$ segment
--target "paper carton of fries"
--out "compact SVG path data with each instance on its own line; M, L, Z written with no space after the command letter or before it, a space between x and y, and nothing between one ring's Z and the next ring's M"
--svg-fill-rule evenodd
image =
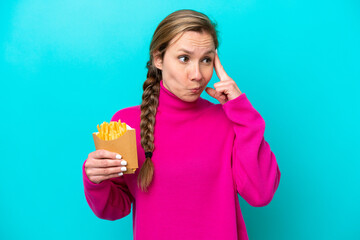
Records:
M102 149L117 153L121 155L123 159L127 161L127 171L124 171L124 174L134 174L138 166L137 148L136 141L136 133L134 129L119 120L118 122L114 121L110 122L111 123L103 122L99 128L99 124L97 127L99 132L92 133L94 141L96 150Z

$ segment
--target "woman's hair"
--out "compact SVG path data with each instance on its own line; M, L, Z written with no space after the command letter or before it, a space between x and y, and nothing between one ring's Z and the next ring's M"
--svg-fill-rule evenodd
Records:
M183 9L173 12L160 22L153 35L150 47L150 60L147 62L146 67L148 69L147 78L143 85L143 91L141 107L141 120L140 124L141 140L141 145L145 152L154 152L154 131L155 117L157 110L160 87L160 82L162 79L162 71L153 65L153 55L157 53L163 58L170 41L180 33L183 33L187 31L193 31L201 33L205 32L211 35L213 39L216 50L219 44L217 36L218 32L216 28L217 24L211 21L205 14L192 10ZM141 190L146 192L148 191L148 187L152 181L154 170L154 166L150 156L153 154L148 154L145 161L140 170L137 183Z

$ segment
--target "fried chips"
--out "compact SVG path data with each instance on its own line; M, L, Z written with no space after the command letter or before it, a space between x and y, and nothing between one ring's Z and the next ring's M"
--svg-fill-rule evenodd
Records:
M109 122L111 123L103 122L100 126L98 125L97 124L97 128L99 132L95 134L100 138L100 139L108 141L108 140L112 140L116 139L124 134L126 131L127 130L126 123L121 123L121 120L118 120L118 122L114 121Z

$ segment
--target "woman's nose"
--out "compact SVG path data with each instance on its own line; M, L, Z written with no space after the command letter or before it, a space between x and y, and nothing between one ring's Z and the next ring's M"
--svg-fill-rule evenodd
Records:
M200 80L202 79L202 75L201 70L199 64L195 63L191 68L190 72L190 76L189 76L191 80Z

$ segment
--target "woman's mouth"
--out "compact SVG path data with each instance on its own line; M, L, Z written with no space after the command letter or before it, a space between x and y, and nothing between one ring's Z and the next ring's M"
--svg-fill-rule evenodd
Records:
M193 88L190 90L194 93L196 93L200 91L201 87L197 87L199 88Z

